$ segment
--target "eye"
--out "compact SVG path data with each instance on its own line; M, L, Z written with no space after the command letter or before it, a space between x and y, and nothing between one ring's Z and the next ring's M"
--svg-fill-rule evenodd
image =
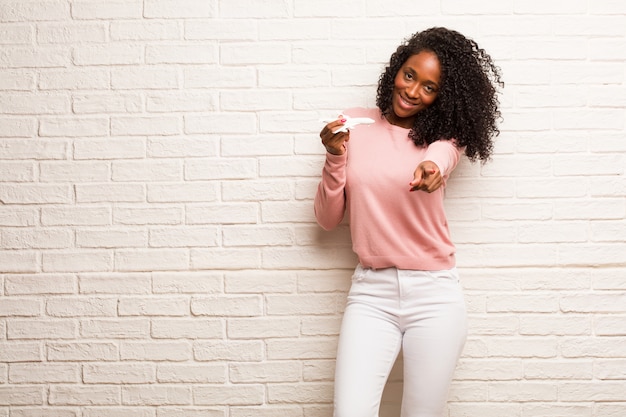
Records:
M435 91L437 91L435 87L430 85L425 85L424 88L427 93L432 94L437 92Z
M409 72L405 72L404 75L406 80L412 80L413 78L413 74Z

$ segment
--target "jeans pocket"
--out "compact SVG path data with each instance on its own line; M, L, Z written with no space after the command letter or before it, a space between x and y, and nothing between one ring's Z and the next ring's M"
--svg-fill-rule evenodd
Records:
M358 264L353 273L352 278L351 278L353 283L358 282L360 282L364 280L367 274L368 269L363 267L361 264Z

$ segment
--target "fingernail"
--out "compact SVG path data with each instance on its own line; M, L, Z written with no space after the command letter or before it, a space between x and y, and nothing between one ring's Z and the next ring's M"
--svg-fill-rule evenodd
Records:
M340 122L344 123L348 120L344 118L340 120L342 121Z

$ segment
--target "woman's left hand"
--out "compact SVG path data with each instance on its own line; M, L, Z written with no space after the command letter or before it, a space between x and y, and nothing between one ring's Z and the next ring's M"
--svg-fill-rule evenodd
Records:
M438 166L433 161L424 161L418 165L418 166L414 173L414 178L412 182L410 182L410 191L420 190L431 193L439 188L443 185L443 178Z

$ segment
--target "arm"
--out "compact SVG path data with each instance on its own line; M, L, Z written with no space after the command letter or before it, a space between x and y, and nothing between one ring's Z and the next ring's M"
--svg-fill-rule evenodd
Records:
M346 181L346 166L347 156L345 152L340 155L336 155L329 153L326 154L326 159L322 174L322 178L318 186L314 202L314 210L316 219L319 225L325 230L330 230L337 226L343 219L346 207L345 187Z
M411 189L409 191L422 190L430 193L442 186L445 186L445 182L458 163L462 150L457 145L455 140L440 140L430 144L426 152L423 160L418 166L414 173L414 180L410 183Z

